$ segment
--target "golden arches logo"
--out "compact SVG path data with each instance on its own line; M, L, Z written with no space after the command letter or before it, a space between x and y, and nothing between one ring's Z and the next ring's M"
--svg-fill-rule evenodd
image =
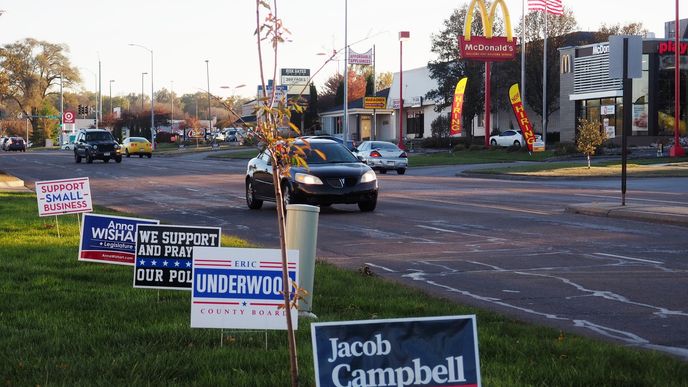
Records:
M475 8L477 4L478 9L485 32L483 37L492 38L493 30L493 25L497 6L500 6L505 20L505 26L508 42L513 42L511 23L508 10L504 0L495 0L491 5L488 12L486 4L484 0L472 0L468 8L464 26L464 37L465 41L470 41L471 37L471 30Z

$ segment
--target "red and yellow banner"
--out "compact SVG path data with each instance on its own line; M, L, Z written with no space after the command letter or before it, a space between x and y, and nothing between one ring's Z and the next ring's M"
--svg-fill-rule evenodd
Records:
M462 113L464 97L465 90L467 81L467 76L458 81L455 90L452 106L450 126L450 136L460 136L462 132Z
M518 84L515 84L510 87L509 94L512 107L525 141L527 145L529 152L533 152L533 144L535 141L535 137L532 125L528 118L520 96Z

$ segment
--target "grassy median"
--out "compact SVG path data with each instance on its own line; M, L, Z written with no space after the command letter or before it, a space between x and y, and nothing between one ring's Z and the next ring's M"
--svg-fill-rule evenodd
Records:
M517 175L539 177L612 177L621 175L621 162L617 160L596 162L588 168L586 160L545 163L475 170L471 173ZM627 172L629 176L638 177L683 177L688 176L688 158L664 158L650 158L629 160L627 164Z
M0 384L7 386L89 385L125 386L283 386L289 384L286 334L282 332L224 331L222 343L220 330L190 329L190 293L181 291L161 291L132 288L132 267L77 262L79 234L76 215L41 218L37 216L36 198L33 194L0 192L0 253L4 267L0 274ZM463 314L477 314L479 346L483 386L684 386L688 376L688 363L650 351L642 351L561 333L554 330L513 321L495 314L461 306L379 278L341 269L319 261L316 271L314 311L322 321ZM300 319L298 333L299 361L303 387L314 385L309 319ZM225 238L222 245L247 245L241 240Z

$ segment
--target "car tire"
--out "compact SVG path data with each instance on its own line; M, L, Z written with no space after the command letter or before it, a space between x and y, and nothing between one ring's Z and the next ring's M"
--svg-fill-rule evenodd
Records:
M104 163L109 163L110 159L110 158L107 157L103 159Z
M491 145L491 146L495 147L497 144L496 140L492 139L490 143Z
M128 159L130 156L131 156L128 150L129 149L125 149L125 154Z
M89 164L93 163L93 157L89 154L87 152L86 158L86 162Z
M74 155L76 164L77 163L81 163L82 157L80 156L75 152Z
M122 156L120 155L121 156L116 156L115 158L115 162L117 163L121 163L122 161Z
M521 147L521 142L517 140L515 140L513 145L517 147Z
M246 180L246 200L247 206L251 209L256 210L262 208L263 201L255 198L255 192L253 186L252 179L248 178Z
M377 202L377 197L376 197L371 200L369 200L358 202L358 206L361 212L371 212L375 210Z
M143 156L143 154L139 154L139 158L142 158Z
M293 193L291 188L288 183L286 183L286 182L282 184L282 193L283 205L286 215L286 206L294 203L293 196L292 198Z
M147 153L147 158L149 158L149 160L152 156L153 155L149 153L148 155Z
M404 175L406 171L406 169L404 168L401 168L397 169L398 176L399 175Z

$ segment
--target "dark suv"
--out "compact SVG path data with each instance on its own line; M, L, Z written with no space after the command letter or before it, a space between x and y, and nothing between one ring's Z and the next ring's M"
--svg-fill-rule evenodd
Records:
M74 145L74 155L76 163L80 163L83 157L87 163L92 163L94 159L100 159L107 163L110 159L114 159L118 163L122 162L121 148L109 131L102 129L82 129L77 135Z

